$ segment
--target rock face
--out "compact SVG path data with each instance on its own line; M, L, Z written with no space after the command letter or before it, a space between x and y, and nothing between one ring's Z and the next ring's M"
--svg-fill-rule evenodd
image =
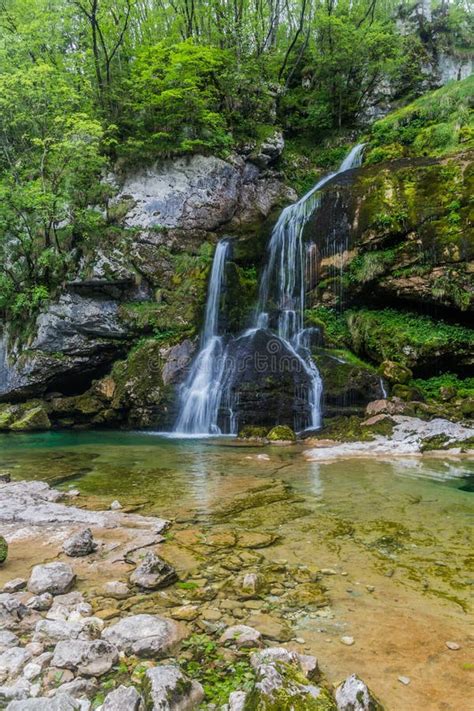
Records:
M124 222L127 227L144 229L160 227L174 229L215 231L222 225L233 220L244 222L268 215L271 208L279 201L288 199L288 193L275 176L262 175L257 167L238 158L228 162L212 156L194 156L164 163L158 167L147 169L126 177L122 184L116 201L129 206ZM261 149L262 163L268 164L283 147L282 141L277 138Z
M47 564L34 566L28 584L28 589L30 592L38 595L49 592L53 595L60 595L68 592L72 587L76 577L74 572L70 566L65 563L56 562Z
M102 637L116 646L127 654L134 654L140 657L154 657L159 658L167 655L182 637L181 629L176 623L154 615L142 614L125 618L104 630Z
M161 588L166 587L176 581L178 577L176 572L173 567L160 558L152 552L148 552L142 562L130 576L130 582L144 589L151 590L155 590Z
M204 698L204 691L199 683L186 677L176 665L162 665L149 669L146 674L146 694L147 706L153 711L191 711L197 707Z

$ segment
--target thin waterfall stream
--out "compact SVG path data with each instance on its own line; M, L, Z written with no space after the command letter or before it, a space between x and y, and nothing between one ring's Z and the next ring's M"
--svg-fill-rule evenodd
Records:
M307 263L313 258L310 245L306 250L303 237L304 228L320 204L319 190L338 174L361 166L364 144L358 144L350 151L336 171L325 176L298 201L283 210L272 232L267 251L267 259L260 285L258 303L251 328L235 339L250 342L260 330L270 331L274 336L276 347L280 344L299 366L307 384L300 395L306 402L307 416L305 422L295 421L296 429L318 429L321 425L321 398L324 384L310 351L312 330L304 328L304 317ZM224 334L219 331L220 300L225 284L226 263L229 257L230 243L227 238L217 244L210 277L204 327L201 338L200 350L180 391L179 412L174 429L175 433L198 436L224 433L218 423L220 412L223 406L227 413L226 434L237 434L238 424L232 392L233 380L238 364L229 356Z

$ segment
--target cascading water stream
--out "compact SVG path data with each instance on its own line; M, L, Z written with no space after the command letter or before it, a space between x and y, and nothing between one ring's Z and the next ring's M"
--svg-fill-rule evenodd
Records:
M213 261L208 290L204 328L202 333L200 351L180 392L179 415L175 425L175 432L186 434L219 434L220 430L217 424L217 419L221 394L220 386L224 364L225 349L222 336L219 335L219 321L220 299L225 282L225 267L228 256L230 244L226 239L217 244Z
M325 176L301 199L283 210L273 230L268 247L268 260L261 280L258 305L252 327L240 336L241 340L250 341L260 329L271 329L287 350L299 363L308 383L307 391L304 395L309 415L302 428L315 429L321 426L321 398L323 386L321 378L310 352L312 329L304 329L304 316L307 262L315 257L312 253L307 255L303 239L304 228L320 203L319 190L338 174L361 165L364 145L360 144L354 147L342 162L338 170ZM187 379L181 388L179 414L173 431L187 435L221 434L218 422L220 409L224 404L229 418L229 434L235 434L238 424L231 392L233 373L239 364L226 362L227 349L223 335L219 335L219 315L221 296L225 283L225 266L229 253L230 242L223 240L217 245L210 277L204 327L201 339L201 348Z

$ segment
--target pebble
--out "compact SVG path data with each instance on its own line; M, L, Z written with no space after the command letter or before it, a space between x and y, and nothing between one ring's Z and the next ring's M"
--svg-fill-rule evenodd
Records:
M322 568L320 572L324 575L337 575L338 573L337 571L331 568Z
M398 679L399 682L406 686L410 684L411 680L409 677L405 676L399 676Z
M347 646L352 646L355 642L354 638L350 636L344 636L340 638L340 641Z
M457 643L452 641L448 641L445 643L447 648L454 651L462 649L461 648L461 646Z
M369 592L371 593L375 591L375 586L369 585L367 585L366 588L368 591Z
M122 509L122 505L121 504L118 500L114 500L110 505L110 509L113 510L118 510Z

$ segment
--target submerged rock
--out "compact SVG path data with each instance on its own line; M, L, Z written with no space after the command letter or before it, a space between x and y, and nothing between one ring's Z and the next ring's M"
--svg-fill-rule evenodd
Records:
M140 657L154 657L159 658L168 654L183 637L182 631L177 623L158 616L147 614L141 614L124 618L103 631L102 637L116 646L122 651L129 655L134 654Z
M367 686L357 675L353 674L346 679L336 690L335 694L338 711L384 711L380 703L373 695Z
M97 543L95 542L90 528L88 528L67 539L63 544L63 549L66 554L71 557L80 557L88 555L95 551L97 548Z
M152 552L148 552L142 562L130 576L130 582L144 589L153 590L169 586L178 579L178 575L173 567Z
M144 684L147 707L152 711L192 711L204 700L204 692L202 686L196 681L185 676L178 666L169 664L151 668L146 673Z
M76 577L74 572L69 564L58 562L36 565L33 569L28 584L28 590L33 593L38 595L48 592L55 596L69 592L73 585Z

